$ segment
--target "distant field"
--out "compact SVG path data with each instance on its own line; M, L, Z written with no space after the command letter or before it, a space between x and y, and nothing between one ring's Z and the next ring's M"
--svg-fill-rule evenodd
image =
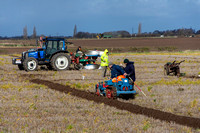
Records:
M110 52L139 52L160 51L169 51L169 52L173 51L194 50L199 50L200 48L200 38L135 38L131 39L99 39L101 40L93 39L69 39L68 41L74 43L68 47L70 51L74 52L78 46L83 46L81 47L85 50L92 49L104 50L106 48L108 48ZM36 40L0 40L0 54L4 54L9 53L9 51L16 53L20 53L27 49L36 47ZM14 50L10 49L8 48L14 48Z
M74 43L74 44L78 46L79 45L85 47L94 47L113 48L132 48L136 47L137 48L146 47L150 49L151 50L159 50L159 48L169 47L173 47L177 49L178 50L195 50L200 49L199 45L200 43L200 38L145 38L137 39L139 38L134 39L111 39L93 40L89 40L85 39L79 40L68 40L70 41Z
M20 71L17 67L11 64L13 56L18 56L11 53L8 55L0 55L0 132L76 132L87 132L91 133L112 132L156 132L199 132L200 122L200 95L199 90L200 80L197 75L200 74L200 51L173 52L169 53L165 52L133 53L114 53L109 56L109 60L120 65L125 57L135 62L136 74L136 82L148 97L144 97L136 87L137 94L134 99L125 100L120 98L116 100L109 100L102 97L94 96L94 86L99 82L107 80L102 78L100 70L83 70L77 71L73 70L58 72L60 71L50 71L43 67L37 71L31 72ZM178 78L174 76L164 76L163 67L165 63L174 60L180 61L185 59L185 62L180 65L181 71L185 76ZM83 81L82 76L86 76ZM98 59L97 64L101 61ZM107 75L109 78L109 70Z

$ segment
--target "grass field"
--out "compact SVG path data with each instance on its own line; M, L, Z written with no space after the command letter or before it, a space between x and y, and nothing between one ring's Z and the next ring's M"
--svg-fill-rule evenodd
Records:
M63 93L52 89L45 85L33 83L30 81L33 79L46 80L90 93L94 91L94 86L99 82L107 79L101 78L101 70L86 70L76 71L74 70L58 72L60 71L49 71L45 68L32 72L19 71L17 67L11 64L12 58L14 57L7 55L0 55L0 132L74 132L127 132L200 132L200 129L190 127L178 124L174 122L168 122L143 115L131 113L130 111L118 109L107 105L103 103L98 103L75 96L69 93ZM138 93L135 97L135 99L124 100L119 98L118 101L122 103L127 103L171 113L176 115L199 118L200 114L200 96L199 89L200 81L197 77L200 72L200 51L183 51L185 52L168 53L164 52L134 53L114 53L109 56L109 60L117 64L122 64L124 58L128 58L130 60L135 62L136 76L136 82L148 97L145 97L135 88ZM181 61L182 60L186 61L180 65L181 71L185 75L178 78L174 76L164 76L163 67L165 63L174 61L173 60ZM81 78L85 76L84 80Z

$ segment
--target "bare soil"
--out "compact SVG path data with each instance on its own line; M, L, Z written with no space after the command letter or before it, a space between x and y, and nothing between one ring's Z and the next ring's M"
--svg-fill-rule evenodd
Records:
M103 39L99 40L95 39L79 39L67 40L73 43L74 44L68 47L69 51L70 52L74 52L78 46L82 46L83 49L97 49L101 50L106 48L110 48L114 52L118 51L122 52L131 51L131 48L149 48L149 50L160 50L157 48L164 48L169 47L174 48L177 50L198 50L200 49L199 44L200 46L200 38L139 38L135 39ZM20 54L24 51L25 51L31 48L36 48L34 47L18 47L20 48L12 47L6 48L8 47L1 47L0 50L0 54Z
M81 40L68 40L72 42L77 46L90 47L101 47L105 48L106 47L110 48L115 47L115 48L118 47L122 48L127 47L125 48L134 47L176 47L177 49L184 50L194 50L199 49L200 39L200 38L143 38L139 39L111 39L93 40L87 40L89 39Z
M67 87L63 85L56 83L54 83L50 81L38 79L32 79L31 82L39 84L45 85L54 90L56 90L67 94L69 93L74 96L98 103L103 103L106 105L108 105L116 108L121 110L125 110L135 114L140 114L157 119L164 121L177 123L178 124L194 128L200 128L200 119L198 118L189 117L176 115L171 113L165 112L158 110L150 108L142 107L138 105L133 104L120 101L111 99L108 99L104 97L100 97L93 94L94 93L89 93L85 91L80 90L73 88Z

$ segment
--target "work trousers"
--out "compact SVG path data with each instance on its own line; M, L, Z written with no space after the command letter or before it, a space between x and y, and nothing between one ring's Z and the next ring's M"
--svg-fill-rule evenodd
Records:
M108 66L101 66L102 70L102 77L106 77L107 67Z

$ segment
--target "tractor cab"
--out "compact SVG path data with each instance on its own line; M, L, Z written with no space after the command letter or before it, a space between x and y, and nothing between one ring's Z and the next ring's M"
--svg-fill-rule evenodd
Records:
M62 51L66 51L68 54L67 47L66 45L65 47L65 39L63 38L43 38L42 41L43 41L42 46L43 47L37 50L42 51L44 51L45 60L49 60L52 56L53 55L58 52Z

